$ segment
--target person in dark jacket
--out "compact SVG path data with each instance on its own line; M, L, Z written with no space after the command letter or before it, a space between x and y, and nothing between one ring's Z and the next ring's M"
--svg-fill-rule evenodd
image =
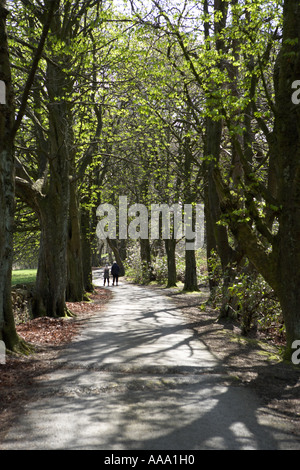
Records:
M109 268L107 263L104 269L104 287L106 283L107 280L107 284L109 287Z
M116 281L116 285L118 285L118 281L119 273L120 269L117 263L115 262L114 262L111 269L111 273L113 277L113 285L114 285Z

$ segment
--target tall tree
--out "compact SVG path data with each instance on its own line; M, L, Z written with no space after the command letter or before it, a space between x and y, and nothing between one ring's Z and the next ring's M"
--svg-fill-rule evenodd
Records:
M299 217L300 205L299 194L300 182L299 178L300 168L299 141L300 137L299 122L299 106L292 101L293 85L300 78L300 54L299 43L300 10L299 1L284 1L283 14L283 31L280 49L274 68L275 104L272 101L268 87L264 87L269 109L274 115L273 133L265 129L270 155L266 170L267 178L261 179L259 173L240 146L235 133L235 145L240 157L243 172L239 184L234 189L225 179L220 168L215 169L214 178L219 192L223 214L232 232L249 259L274 290L279 299L282 309L285 324L287 341L286 358L290 357L294 340L298 340L300 336L299 286L300 282L298 265L300 261ZM252 93L251 103L262 129L266 127L257 108L257 103ZM262 60L258 57L260 71ZM273 184L267 185L272 178ZM276 1L271 5L276 8ZM230 123L228 119L227 123L230 128Z
M0 40L1 44L0 59L0 79L4 85L5 92L0 105L0 176L1 180L0 191L0 293L0 338L3 338L7 348L16 349L23 344L16 332L11 301L11 283L13 243L13 224L15 204L15 191L14 178L15 172L14 149L14 140L23 118L29 94L42 53L55 9L58 5L58 1L53 1L46 12L44 27L27 77L16 120L14 115L15 111L9 51L6 27L6 18L8 14L4 0L0 4Z
M32 107L26 111L30 119L31 145L27 151L35 156L28 161L21 154L18 162L16 184L17 191L20 198L34 209L38 216L41 228L40 252L33 307L34 315L63 316L67 313L66 300L83 300L84 290L78 184L91 160L95 146L90 143L93 139L97 140L101 131L101 114L93 99L89 99L90 93L97 86L93 81L93 74L89 79L90 65L86 60L92 45L88 32L91 28L89 21L97 21L99 4L93 1L72 3L68 0L64 0L56 12L51 25L51 33L44 56L45 60L31 97ZM82 116L82 104L83 96L90 105L90 117ZM40 9L37 5L33 12L42 25L45 17L40 13ZM79 157L78 153L86 143L87 150ZM91 124L88 138L86 130L88 119ZM22 150L28 146L25 141ZM49 3L45 0L45 8ZM87 142L82 141L87 138Z
M7 348L12 349L18 341L14 326L11 299L12 246L13 240L14 198L14 165L13 142L12 132L14 123L14 109L13 92L11 76L9 52L6 27L6 18L8 14L5 0L1 0L0 5L0 41L1 45L0 56L0 78L1 82L5 87L5 93L1 96L0 113L0 339L4 340Z

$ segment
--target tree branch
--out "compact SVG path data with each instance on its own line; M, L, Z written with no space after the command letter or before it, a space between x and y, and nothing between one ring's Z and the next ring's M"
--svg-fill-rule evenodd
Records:
M53 0L50 4L49 10L43 29L41 36L32 64L30 72L27 79L22 97L21 104L17 117L12 130L11 135L12 140L14 139L17 132L19 128L24 115L28 100L30 91L34 80L35 75L44 47L45 42L50 28L51 23L55 10L58 6L60 0Z

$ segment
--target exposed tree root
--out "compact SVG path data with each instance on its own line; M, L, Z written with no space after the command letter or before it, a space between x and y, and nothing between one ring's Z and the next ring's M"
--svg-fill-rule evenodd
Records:
M20 337L18 337L18 342L14 345L12 349L7 351L8 354L13 355L25 355L27 356L35 352L35 346L32 344L26 341Z

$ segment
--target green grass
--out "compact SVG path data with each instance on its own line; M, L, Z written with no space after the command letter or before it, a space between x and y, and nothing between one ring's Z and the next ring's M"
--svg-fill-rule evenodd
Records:
M17 284L27 284L34 283L36 279L36 275L37 271L36 269L29 269L25 270L13 270L12 275L12 286L16 285Z

